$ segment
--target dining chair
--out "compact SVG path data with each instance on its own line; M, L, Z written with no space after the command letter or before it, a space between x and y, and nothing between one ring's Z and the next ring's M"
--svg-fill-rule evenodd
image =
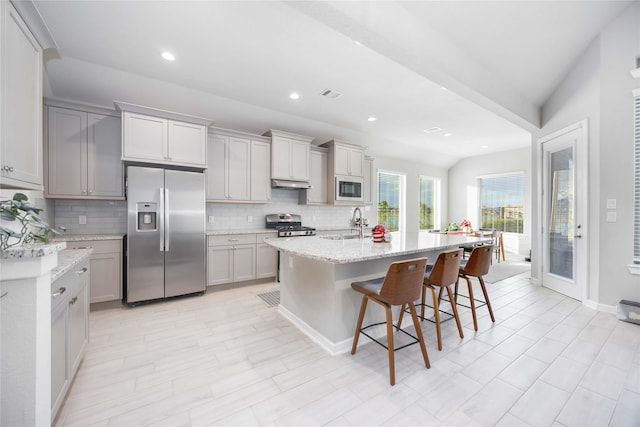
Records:
M494 245L484 245L474 248L468 260L462 261L459 270L459 277L466 280L468 289L468 297L470 304L469 308L471 309L475 331L478 330L476 311L476 302L480 302L480 306L487 306L492 322L496 322L494 316L483 277L489 272L494 249ZM484 296L484 301L474 299L472 285L470 280L471 276L477 278ZM455 304L467 307L466 305L462 304L458 301L458 282L456 282L455 289Z
M395 367L394 352L419 342L426 368L431 368L424 339L414 304L415 300L419 299L428 258L417 258L404 261L400 261L391 263L385 276L367 281L355 282L351 284L352 289L363 294L360 311L357 322L351 351L352 355L356 353L359 336L361 333L388 350L389 376L391 385L395 385ZM399 305L403 307L408 306L412 317L417 337L401 329L393 324L391 307ZM386 321L372 324L363 328L362 325L368 301L372 301L380 305L385 309ZM367 329L382 324L386 324L387 344L382 343L365 332ZM393 328L414 339L409 343L394 349Z
M423 320L425 320L435 323L438 345L438 350L442 350L441 325L439 304L445 289L451 302L452 313L442 312L452 315L456 322L460 338L464 337L453 293L450 286L456 284L458 279L460 263L462 258L462 249L456 249L447 251L440 252L434 266L427 266L427 273L424 277L421 298L421 313L419 317ZM425 307L433 308L434 320L429 319L425 317ZM426 304L426 291L428 288L431 291L433 307ZM403 313L405 309L403 305L400 314L397 327L401 327ZM436 288L438 288L438 293L436 296Z

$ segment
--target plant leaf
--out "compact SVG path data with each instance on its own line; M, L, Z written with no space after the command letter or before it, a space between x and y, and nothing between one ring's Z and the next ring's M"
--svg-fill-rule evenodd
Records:
M12 200L21 202L24 201L28 201L28 197L25 194L21 193L15 193Z

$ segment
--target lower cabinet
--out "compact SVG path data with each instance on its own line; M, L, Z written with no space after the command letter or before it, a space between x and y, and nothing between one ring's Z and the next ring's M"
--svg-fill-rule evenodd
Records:
M88 248L93 249L90 259L91 270L90 303L94 303L122 299L122 240L118 239L108 240L75 241L67 242L67 248L71 249Z
M74 267L57 280L51 284L52 311L51 316L51 395L52 420L54 419L64 399L82 359L89 337L89 291L90 271L89 260L85 260Z
M251 280L261 278L276 277L276 253L273 248L262 242L265 235L249 233L245 234L219 235L208 237L207 274L207 285L210 286ZM273 233L267 235L273 237Z

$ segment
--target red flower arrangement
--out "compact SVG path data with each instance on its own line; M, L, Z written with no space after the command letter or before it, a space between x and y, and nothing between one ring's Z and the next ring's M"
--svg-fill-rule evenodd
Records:
M464 220L463 219L459 225L461 227L471 227L471 222L465 219Z

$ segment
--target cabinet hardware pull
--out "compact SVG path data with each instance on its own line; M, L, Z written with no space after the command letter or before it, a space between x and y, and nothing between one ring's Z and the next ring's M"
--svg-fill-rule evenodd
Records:
M66 288L64 287L60 287L58 291L52 294L52 297L56 297L62 294L66 291Z
M0 295L0 299L1 299L8 295L8 291L5 292Z
M239 241L239 239L228 239L229 242L232 242Z
M73 297L69 302L69 305L74 305L77 301L77 296Z
M92 249L92 246L81 246L83 247L78 247L74 249Z
M79 275L84 274L87 270L86 266L85 268L84 266L82 269L77 271L76 273Z

